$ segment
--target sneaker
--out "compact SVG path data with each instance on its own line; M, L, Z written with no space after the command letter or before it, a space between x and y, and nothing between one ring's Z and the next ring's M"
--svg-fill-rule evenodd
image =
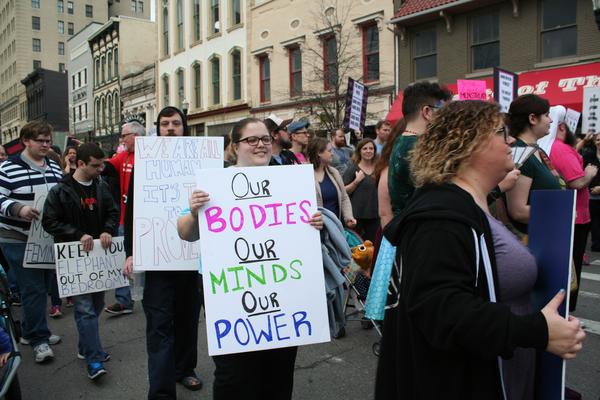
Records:
M104 353L104 360L103 358L102 362L106 362L110 360L111 357L109 353L105 352ZM78 352L77 354L77 358L81 360L85 360L85 356L84 356Z
M102 364L102 363L97 362L95 363L89 363L87 366L87 374L89 379L94 380L106 374L107 372L104 368Z
M115 315L131 314L133 312L132 308L127 308L121 304L120 303L116 303L114 304L109 306L104 309L108 313Z
M51 345L55 345L59 343L60 343L62 338L60 336L52 334L48 339L48 344ZM21 337L19 342L23 345L29 345L31 341L23 337Z
M19 293L15 292L14 292L9 295L9 297L8 301L11 305L16 306L21 306L22 304L21 298Z
M66 302L66 307L70 308L74 306L74 302L72 298L73 297L67 297Z
M53 318L58 318L63 315L61 311L60 306L52 306L50 307L49 316Z
M54 358L54 354L52 350L47 343L43 343L34 347L33 351L34 351L35 362L40 363L42 363L47 360Z

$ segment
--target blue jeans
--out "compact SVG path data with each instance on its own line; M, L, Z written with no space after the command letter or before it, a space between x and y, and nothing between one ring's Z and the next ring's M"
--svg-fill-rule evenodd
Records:
M50 332L47 325L46 313L47 297L47 289L48 275L52 273L51 270L31 268L24 268L23 265L24 254L26 243L0 243L0 247L6 258L9 264L10 269L14 271L21 294L22 302L23 321L22 328L23 337L30 341L31 345L34 347L42 343L47 343L50 336Z
M87 363L98 362L102 362L104 358L104 352L101 344L99 332L98 318L101 313L104 306L104 292L97 292L95 293L73 296L74 306L74 315L79 335L79 351L85 358Z
M122 304L125 308L132 309L134 304L134 303L131 297L131 292L129 286L119 288L115 289L115 296L117 303ZM124 226L120 225L118 229L118 236L124 236Z

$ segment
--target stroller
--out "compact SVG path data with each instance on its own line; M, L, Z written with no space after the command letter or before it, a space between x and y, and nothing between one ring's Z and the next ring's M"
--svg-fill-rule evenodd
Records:
M350 266L342 271L348 287L344 304L344 311L347 321L359 321L363 329L370 329L374 327L380 337L383 335L377 322L364 316L365 303L370 283L370 279L356 262L352 259ZM351 248L358 246L364 246L364 241L354 230L346 229L345 231L346 241ZM375 355L379 356L379 342L373 345L373 351ZM348 311L351 307L355 310Z
M18 350L18 344L20 337L20 322L14 319L11 313L9 300L10 292L8 281L5 273L0 265L0 325L10 337L13 350L10 354L6 363L0 370L0 399L13 400L21 400L21 394L17 371L22 360L21 354Z

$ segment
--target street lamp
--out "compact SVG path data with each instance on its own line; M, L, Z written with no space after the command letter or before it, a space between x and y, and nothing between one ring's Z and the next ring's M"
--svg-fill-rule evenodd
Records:
M184 114L185 115L187 116L189 108L189 103L184 97L184 100L182 102L182 110Z

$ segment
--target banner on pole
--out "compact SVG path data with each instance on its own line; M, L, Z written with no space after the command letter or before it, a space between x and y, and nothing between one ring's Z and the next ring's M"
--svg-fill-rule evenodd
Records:
M45 190L35 192L34 203L32 207L40 212L39 219L32 219L23 260L23 266L27 268L55 269L54 250L54 243L53 236L48 233L43 229L42 224L43 211L44 205L48 192Z
M518 75L514 73L495 67L494 70L494 99L500 106L502 113L507 113L512 102L512 101L518 97Z
M56 243L54 247L56 258L56 275L60 299L61 298L98 292L129 286L129 280L122 274L125 261L125 255L123 237L113 237L111 245L105 249L101 247L100 239L95 239L93 249L89 252L84 251L81 242L77 241L61 243Z
M135 271L152 270L198 270L199 251L197 242L191 243L181 240L178 235L176 225L180 213L189 206L189 198L196 185L196 170L206 168L223 168L223 137L188 137L146 136L136 138L135 144L134 191L133 259Z
M366 118L366 113L368 98L368 88L364 85L348 77L348 87L346 97L346 106L344 122L344 127L353 130L363 131L364 129Z
M237 168L198 171L198 185L210 195L210 201L199 213L199 223L208 346L210 355L228 354L325 342L330 340L320 237L320 233L309 224L312 216L317 210L313 167L309 165Z

